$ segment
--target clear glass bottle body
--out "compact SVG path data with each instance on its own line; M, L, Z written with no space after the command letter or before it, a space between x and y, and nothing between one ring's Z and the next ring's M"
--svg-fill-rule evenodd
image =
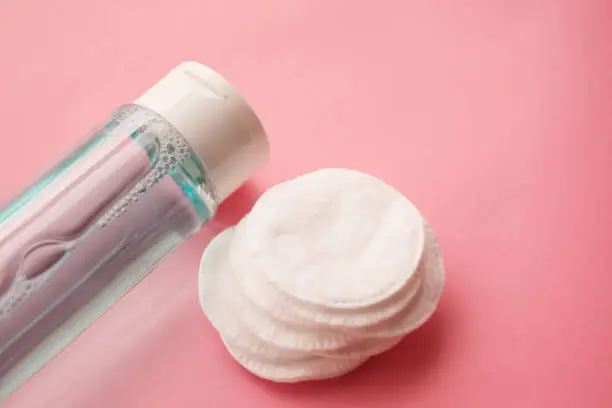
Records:
M203 164L184 139L167 121L150 111L134 105L128 105L117 110L109 121L92 135L85 143L0 212L0 402L4 399L84 330L161 261L213 216L218 201Z

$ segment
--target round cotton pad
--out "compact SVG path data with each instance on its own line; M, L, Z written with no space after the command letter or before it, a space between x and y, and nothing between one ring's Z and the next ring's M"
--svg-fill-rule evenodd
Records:
M233 263L236 267L234 271L237 283L244 294L254 305L262 309L279 320L291 324L299 324L305 327L320 327L325 326L344 330L363 328L391 318L405 308L418 291L420 286L422 262L417 265L417 269L408 280L394 295L377 303L362 307L348 308L346 306L339 308L332 306L318 305L302 301L283 291L276 285L261 277L261 273L253 268L245 269L248 262L243 259ZM243 242L241 238L247 225L246 216L237 227L231 245L237 247L235 254L240 253L240 249ZM277 306L283 304L282 309Z
M244 352L259 356L261 359L276 360L298 360L311 357L309 355L291 350L286 350L264 342L244 326L244 320L249 318L249 310L244 308L239 294L231 284L231 273L228 260L228 247L234 231L231 227L218 235L211 242L204 253L201 261L199 275L199 297L202 308L211 323L224 339L230 341Z
M340 169L327 169L317 171L273 187L258 200L245 222L239 244L232 245L230 260L235 271L254 267L269 282L277 286L283 292L306 303L336 308L358 308L370 306L390 297L403 288L413 275L419 262L423 247L424 231L423 219L418 211L403 195L376 178L356 171Z
M398 311L388 318L372 320L370 325L358 327L350 326L341 327L341 319L336 319L337 325L333 327L305 319L303 316L297 317L290 323L278 319L279 311L285 311L284 317L288 318L287 310L297 310L309 311L311 316L316 316L316 322L332 321L334 316L330 317L330 312L305 308L295 309L295 303L289 296L265 298L262 294L249 310L248 325L261 342L288 350L301 351L324 356L338 356L373 355L382 352L391 347L385 344L395 344L406 334L420 327L434 312L441 296L444 282L444 269L438 244L433 229L426 222L425 227L425 249L417 273L416 285L411 291L411 301L402 303L403 308L393 308ZM276 306L276 314L267 313L268 319L257 310L263 305L271 310ZM361 338L370 339L361 347L348 346L359 342ZM386 340L381 343L375 339Z
M233 283L233 272L228 261L228 249L234 232L232 228L221 233L212 241L202 257L200 272L199 291L202 308L217 331L224 337L243 351L271 358L290 359L299 359L317 352L331 352L346 346L352 342L350 334L323 329L314 331L302 328L296 323L288 324L277 320L255 305L249 304L242 294ZM284 308L283 304L277 302L277 308Z
M328 358L318 357L303 361L289 362L282 362L272 363L256 359L242 353L234 348L229 341L224 344L229 352L239 364L252 373L259 377L277 382L296 382L308 380L321 380L341 376L355 369L365 362L368 358L326 359Z
M429 224L425 224L425 229L426 241L425 239L424 277L419 292L405 310L388 320L368 328L362 335L367 338L378 338L393 337L405 335L417 329L431 317L437 307L442 294L445 278L444 266L438 242L434 230Z
M220 233L205 250L200 266L199 291L202 307L230 353L243 367L260 377L280 382L291 382L335 377L351 371L372 356L390 349L429 318L437 307L444 282L444 269L437 240L434 231L412 204L398 192L374 177L350 170L328 169L312 173L274 187L264 194L238 226Z
M320 352L316 354L319 356L334 359L340 359L359 358L370 357L384 352L394 347L403 340L404 336L395 336L397 337L362 339L355 340L355 342L349 346L336 350L328 352Z

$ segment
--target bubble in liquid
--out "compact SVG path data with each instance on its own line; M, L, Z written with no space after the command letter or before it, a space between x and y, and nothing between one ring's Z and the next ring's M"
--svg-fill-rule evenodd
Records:
M154 166L144 177L141 181L112 207L99 223L99 227L103 228L127 212L129 205L139 200L140 196L146 193L147 189L158 183L171 171L177 168L186 159L190 156L190 147L186 142L171 129L164 127L164 129L160 129L158 138L159 146L159 156Z

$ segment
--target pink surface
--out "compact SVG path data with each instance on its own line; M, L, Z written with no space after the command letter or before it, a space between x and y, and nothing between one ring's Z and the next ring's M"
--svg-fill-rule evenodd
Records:
M4 1L0 15L0 81L3 148L0 152L1 198L7 198L116 105L132 99L179 61L192 59L211 65L233 81L256 107L269 132L273 151L271 163L250 186L229 201L211 230L193 239L19 392L5 407L117 408L208 407L379 407L612 407L612 275L610 268L612 188L612 4L605 1L450 0L432 1L271 0L29 1ZM196 283L198 258L213 232L236 221L262 189L303 172L326 166L347 166L370 172L393 184L412 199L438 230L447 266L447 286L439 311L427 325L393 350L341 380L293 386L271 384L253 378L231 360L198 307Z

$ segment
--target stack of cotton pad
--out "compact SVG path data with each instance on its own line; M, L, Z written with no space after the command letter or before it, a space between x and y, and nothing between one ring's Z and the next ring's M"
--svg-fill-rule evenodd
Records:
M275 381L288 382L335 377L353 370L369 358L394 346L407 334L416 329L430 317L437 305L444 281L443 265L434 233L418 211L403 195L376 178L356 171L325 168L273 187L262 196L248 215L234 228L228 229L215 238L203 255L200 271L200 300L204 311L234 358L255 375Z

